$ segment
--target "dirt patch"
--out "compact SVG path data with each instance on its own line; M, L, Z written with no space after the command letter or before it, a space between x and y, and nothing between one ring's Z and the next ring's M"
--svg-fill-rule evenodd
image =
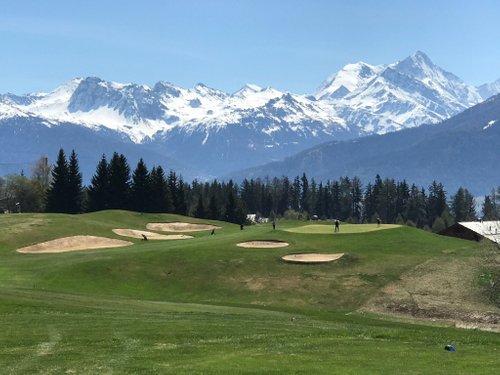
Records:
M191 223L175 222L170 223L148 223L146 226L147 229L152 230L170 232L185 232L204 231L211 230L220 229L222 227L209 224L199 224Z
M185 239L189 239L194 237L192 236L180 234L176 235L165 235L147 231L136 230L132 229L113 229L112 231L116 234L122 236L140 239L144 239L143 234L149 240L168 240Z
M301 254L290 254L282 257L283 261L294 263L320 263L331 262L340 259L345 253L328 254L314 253L303 253Z
M248 241L250 242L246 242L238 243L237 246L245 248L280 248L289 246L290 245L286 242L278 241Z
M431 259L402 275L399 281L388 284L376 295L369 300L361 310L366 311L420 319L438 320L447 322L457 327L486 329L500 332L500 309L492 305L485 303L476 279L476 275L480 266L479 258L455 258L451 256L438 259Z
M35 254L40 253L56 253L105 248L111 248L128 246L133 244L132 242L101 237L91 236L83 236L78 236L66 237L41 243L18 249L16 251L20 253L31 253Z

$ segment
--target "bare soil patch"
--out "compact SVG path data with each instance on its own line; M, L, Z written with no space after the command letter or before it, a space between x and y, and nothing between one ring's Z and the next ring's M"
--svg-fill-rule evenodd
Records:
M291 254L283 256L282 260L293 263L320 263L331 262L340 259L345 253L326 254L318 253L303 253L301 254Z
M451 256L440 259L431 259L418 266L402 275L399 281L387 284L381 291L369 300L361 310L371 312L387 314L396 316L447 322L457 327L466 328L475 328L500 332L500 309L488 303L482 296L481 291L476 279L478 270L481 266L481 259L473 257L458 259Z
M289 246L290 245L286 242L278 241L250 241L246 242L238 243L237 246L245 248L280 248Z
M128 246L133 244L132 242L102 237L81 235L82 236L75 236L67 237L36 244L15 250L20 253L56 253L105 248L112 248Z
M148 223L146 226L147 229L152 230L170 232L186 232L203 231L219 229L222 227L209 224L184 223L184 222L174 222L170 223Z
M194 237L192 236L180 234L172 235L168 235L160 234L152 232L130 229L113 229L113 232L118 235L132 238L143 239L143 235L147 237L148 240L168 240L185 239L189 239Z

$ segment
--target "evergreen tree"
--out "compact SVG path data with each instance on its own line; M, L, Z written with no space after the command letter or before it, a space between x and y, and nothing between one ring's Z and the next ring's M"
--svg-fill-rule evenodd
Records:
M58 155L55 167L52 170L50 186L47 193L47 203L46 208L47 212L67 213L69 208L68 179L69 172L66 157L63 149L60 149Z
M151 190L150 177L149 172L142 158L138 162L137 166L133 173L132 178L131 190L130 199L130 206L134 211L141 212L149 212L151 207Z
M118 155L115 151L109 165L109 209L127 209L131 206L129 204L130 184L130 168L125 156L122 154Z
M214 220L218 219L219 217L219 210L215 194L213 194L210 196L210 200L208 210L208 218Z
M176 201L177 205L176 210L175 212L180 215L187 215L187 204L186 199L187 199L186 195L188 188L187 184L185 184L182 178L180 176L176 193L177 197Z
M361 181L358 177L354 177L351 182L351 195L350 199L351 201L351 212L350 216L358 223L362 222L362 204L363 198L362 185Z
M203 198L201 194L199 196L197 205L195 213L195 217L200 218L205 218L206 216L206 212L205 207L203 202Z
M410 189L408 201L407 215L406 220L418 227L422 228L426 225L427 221L426 198L425 190L423 189L420 190L414 183Z
M167 180L168 192L169 190L172 200L172 212L178 213L180 206L178 190L178 180L177 176L175 172L171 170L168 175Z
M296 176L292 185L291 189L291 193L290 204L292 209L298 212L301 208L300 203L301 191L301 187L300 180L298 176Z
M331 186L331 207L332 211L330 216L336 219L340 219L341 217L341 190L340 185L338 181L334 181L332 185Z
M173 207L172 198L170 195L163 168L160 166L156 167L153 167L150 174L151 204L151 212L156 212L169 213L173 212Z
M475 206L475 202L474 198L470 192L466 189L460 187L455 195L451 199L451 212L454 217L455 222L466 221L471 221L476 220Z
M371 222L372 216L373 218L376 214L376 205L375 196L373 192L373 185L369 182L365 190L364 203L364 210L363 214L364 222Z
M403 223L407 220L408 216L408 205L410 193L409 187L405 179L401 182L398 182L396 188L397 192L396 205L395 209L397 216L396 222Z
M310 210L310 200L309 202L310 194L309 183L305 173L303 173L303 175L301 179L301 190L300 201L299 205L302 212L303 211L309 212Z
M237 223L236 218L237 218L236 214L236 210L237 206L236 203L236 199L233 191L229 191L229 194L227 198L227 203L225 207L225 220L229 222L236 223Z
M482 219L486 221L497 220L498 220L497 211L495 206L492 200L490 195L486 195L484 199L484 200L482 208L482 215L483 213Z
M110 190L109 183L110 185L109 176L109 167L108 163L104 154L103 154L97 166L96 171L94 175L91 180L91 184L88 189L88 205L87 209L90 211L95 211L104 210L109 207L109 198Z
M445 211L449 211L446 198L446 193L442 184L434 181L429 188L429 194L427 202L427 209L428 223L432 225L437 218L442 216Z
M339 215L337 218L343 221L350 219L352 220L351 216L351 212L353 204L352 199L352 186L350 178L346 176L347 177L341 177L339 182L340 192L340 210Z
M83 212L82 202L83 198L82 175L79 168L77 156L76 152L73 149L69 159L68 176L68 188L67 186L68 193L68 205L67 212L74 214Z

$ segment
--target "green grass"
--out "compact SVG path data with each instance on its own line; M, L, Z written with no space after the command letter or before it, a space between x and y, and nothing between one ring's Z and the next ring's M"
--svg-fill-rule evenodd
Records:
M337 234L345 234L362 233L380 230L392 229L396 228L401 227L400 225L390 224L383 224L379 225L375 224L341 224L339 227L339 231L335 233L333 224L325 225L327 224L313 224L309 225L302 225L297 227L284 229L287 231L295 233L310 234L329 234L333 233Z
M121 238L110 231L114 228L144 229L148 222L177 221L210 222L172 215L150 215L120 211L107 211L82 215L0 215L0 370L8 374L45 373L168 373L177 374L292 373L359 374L394 373L417 374L497 374L500 351L500 334L457 329L424 322L413 324L357 311L382 289L422 263L448 258L468 259L482 249L481 245L431 234L407 227L379 231L353 226L351 235L347 233L349 225L341 225L342 237L332 233L333 226L320 225L304 226L299 222L279 222L275 232L269 224L247 227L242 231L235 225L211 221L223 227L212 237L209 232L193 232L194 239L174 241L134 241L131 247L53 254L19 254L14 249L35 243L70 235L87 234ZM339 262L317 265L286 264L280 260L281 255L306 251L347 253ZM290 247L275 249L245 249L237 247L236 243L250 240L279 240L289 242ZM456 344L457 352L449 353L442 349L449 342ZM320 231L303 233L292 230L308 227ZM316 226L330 228L325 234Z

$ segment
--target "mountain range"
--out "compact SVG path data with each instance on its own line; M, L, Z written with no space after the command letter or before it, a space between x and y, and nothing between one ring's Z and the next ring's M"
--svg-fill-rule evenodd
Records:
M454 194L460 186L468 188L475 196L487 194L500 184L500 95L497 95L438 124L422 126L382 135L374 135L348 141L334 141L321 144L279 162L275 162L238 172L225 177L238 180L270 176L299 176L303 173L322 181L337 179L342 176L356 176L366 183L374 180L376 174L398 180L406 180L419 186L427 187L435 180L442 182L450 194Z
M86 180L90 179L101 153L124 152L133 164L140 155L152 163L176 169L187 178L208 178L226 175L230 172L286 158L327 141L343 141L374 134L384 134L430 123L438 123L500 92L500 81L476 87L466 84L457 77L437 66L423 52L418 52L397 63L374 66L361 62L348 65L322 83L316 92L306 95L295 94L249 84L231 94L199 84L188 90L162 80L153 86L115 83L92 77L74 79L51 92L22 95L0 94L0 175L30 164L42 154L54 157L59 147L75 148L79 154Z

